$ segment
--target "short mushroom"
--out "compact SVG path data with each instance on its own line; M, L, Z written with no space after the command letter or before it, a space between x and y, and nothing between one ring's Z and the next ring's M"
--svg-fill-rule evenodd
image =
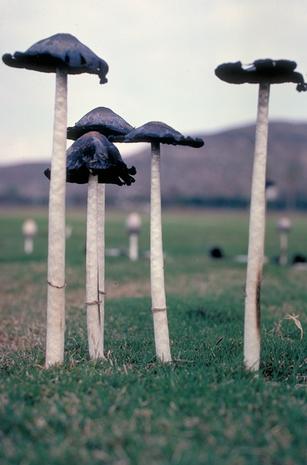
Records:
M111 135L124 135L134 128L129 123L111 109L104 107L97 107L87 113L72 127L68 127L67 132L68 139L76 140L81 136L92 131L96 131L107 137ZM104 261L105 256L104 252L104 223L105 201L105 184L99 182L98 189L98 213L97 220L98 230L97 234L98 254L99 282L99 288L103 290L104 288L104 270L105 266ZM104 294L101 292L100 299L100 305L103 313L104 305Z
M37 222L30 218L23 222L22 228L22 232L24 237L24 250L25 254L29 255L33 253L33 240L38 231Z
M139 249L138 242L141 226L141 218L139 214L135 212L129 214L126 221L126 228L128 233L129 239L129 247L128 256L131 262L132 261L137 261L139 257Z
M72 127L67 127L67 138L70 139L75 140L84 134L90 131L96 131L106 136L115 135L125 135L134 128L120 116L110 109L105 107L97 107L86 114Z
M265 194L267 203L271 202L275 202L278 198L279 193L278 190L277 184L272 180L271 179L267 179L265 185Z
M59 33L36 43L24 52L16 52L12 55L6 53L2 58L4 63L11 67L22 68L49 73L56 73L55 107L53 141L52 162L52 169L53 175L50 184L49 207L48 269L47 333L46 346L46 367L63 362L64 354L65 310L65 163L67 116L67 74L78 74L83 73L98 74L101 84L107 82L106 75L108 71L108 64L72 35L63 33Z
M141 142L146 142L151 143L152 158L151 159L151 202L150 225L150 251L151 273L151 292L156 352L157 358L163 362L171 362L171 356L167 316L164 275L162 236L161 213L160 165L160 144L183 145L193 147L201 147L204 143L202 139L198 138L186 137L166 124L161 122L149 122L133 130L123 137L117 136L110 137L111 141L128 143Z
M75 141L67 151L67 163L66 176L67 182L82 184L88 183L87 218L86 257L86 297L89 352L91 359L104 358L104 308L101 304L101 298L105 296L104 279L104 269L99 268L98 263L104 263L104 241L102 250L97 250L97 237L100 233L104 238L104 216L98 225L98 208L100 208L98 185L108 183L119 185L129 185L134 182L133 176L136 172L134 167L128 169L123 161L117 148L104 136L97 132L93 131L85 134ZM52 180L52 171L47 168L45 175Z
M265 188L268 130L268 110L270 85L291 82L297 83L297 91L306 91L307 87L301 74L295 71L296 65L295 61L283 60L260 59L245 67L239 62L222 64L216 68L215 73L217 77L226 82L235 84L250 83L259 84L258 109L256 131L255 150L252 183L250 213L248 259L246 283L244 338L244 363L247 370L258 371L260 362L260 296L264 253L265 217Z
M282 267L288 264L288 237L292 226L290 218L286 217L280 217L277 223L277 230L279 234L280 253L279 256L279 263Z

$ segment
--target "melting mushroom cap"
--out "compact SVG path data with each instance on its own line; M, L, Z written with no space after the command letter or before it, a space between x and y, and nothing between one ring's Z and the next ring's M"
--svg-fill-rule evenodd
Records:
M64 33L59 33L38 42L33 45L24 52L16 52L12 55L7 53L3 55L2 59L5 64L12 67L21 68L50 73L55 72L59 68L64 70L69 74L78 74L82 73L97 74L100 78L100 84L107 83L106 75L108 72L108 64L72 35Z
M66 174L66 178L67 182L83 184L88 182L89 174L98 175L98 183L105 183L121 185L130 185L136 180L131 176L137 174L134 167L128 168L126 164L124 163L118 150L107 138L98 132L92 131L82 136L74 142L67 151ZM44 173L50 179L51 172L48 168Z
M204 141L200 138L185 137L182 134L166 124L161 122L149 122L129 132L126 136L122 137L118 136L113 136L109 139L115 142L125 142L129 143L138 142L153 142L165 144L178 145L182 145L189 146L197 148L204 145Z
M303 91L307 90L307 85L306 85L302 74L294 71L296 67L296 62L288 60L259 59L248 65L242 65L241 61L230 63L225 63L220 65L214 70L217 77L226 82L235 84L252 83L257 83L266 82L272 84L277 84L289 82L297 83L297 91Z
M110 109L105 107L97 107L89 112L84 116L76 123L74 127L69 127L67 130L67 138L75 140L84 134L90 131L96 131L101 133L106 136L113 135L125 135L134 128L121 117Z

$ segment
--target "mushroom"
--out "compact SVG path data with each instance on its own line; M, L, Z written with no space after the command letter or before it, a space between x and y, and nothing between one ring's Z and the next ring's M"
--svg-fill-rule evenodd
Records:
M82 184L88 183L87 214L86 253L86 298L89 353L91 359L104 358L104 308L101 301L105 294L104 281L104 241L102 244L103 248L97 251L97 237L99 233L104 237L104 216L98 216L98 209L104 207L99 200L99 195L98 185L108 183L119 185L129 185L134 182L133 176L136 172L134 167L128 169L123 161L117 148L103 135L93 130L85 134L75 141L67 151L67 159L66 178L67 182ZM52 170L47 169L44 174L52 180Z
M51 162L53 175L50 183L49 206L48 270L47 330L46 349L46 367L63 362L64 356L65 309L65 163L67 116L67 74L91 73L99 75L101 85L107 82L106 75L108 71L108 64L99 57L72 35L59 33L36 43L24 52L16 52L12 55L8 54L3 55L2 60L9 66L56 74L55 107L52 158Z
M26 255L32 254L33 250L33 240L36 234L38 229L37 224L34 220L29 218L30 219L25 220L22 225L22 232L24 236L24 251Z
M279 193L278 190L277 184L272 180L271 179L267 179L266 181L265 188L265 192L266 200L268 203L271 202L275 202L278 198Z
M215 73L220 79L232 84L253 83L259 84L258 109L256 129L255 149L252 184L250 212L249 235L248 258L246 284L245 311L244 336L244 363L247 370L258 371L260 362L260 295L263 263L264 257L265 213L265 188L268 130L268 110L270 85L288 82L297 83L297 91L306 91L307 87L301 74L295 71L296 65L295 61L283 60L260 59L245 67L239 62L222 64L216 68Z
M291 221L288 217L282 217L278 220L277 225L277 230L279 234L280 245L279 264L283 266L287 265L288 263L288 236L292 226Z
M134 128L120 116L110 109L105 107L97 107L87 113L72 127L68 127L67 132L67 138L74 140L91 131L96 131L107 137L111 135L124 135ZM105 207L105 184L99 182L97 189L98 200L97 223L97 236L99 278L98 286L99 290L101 311L104 315L104 273L105 263L104 265L105 253L104 223Z
M89 112L85 115L72 127L68 127L67 132L67 138L70 139L75 140L84 134L90 131L97 131L106 136L115 135L125 135L134 128L121 117L109 108L103 107L97 107Z
M129 252L128 254L130 261L137 261L139 256L138 244L138 240L141 227L141 218L139 214L135 212L132 213L128 215L126 222L126 228L128 233L129 239Z
M151 273L151 291L152 307L156 352L157 358L163 362L170 362L171 360L165 291L162 237L161 212L160 168L160 144L184 145L194 147L201 147L204 143L202 139L197 138L185 137L180 133L164 123L160 122L148 122L142 126L134 129L125 136L111 136L109 139L115 142L124 142L128 143L139 142L147 142L151 143L151 201L150 224L150 251Z

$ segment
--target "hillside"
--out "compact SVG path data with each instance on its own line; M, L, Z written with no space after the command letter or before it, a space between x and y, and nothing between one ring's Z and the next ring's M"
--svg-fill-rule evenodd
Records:
M225 205L231 204L235 205L246 204L249 198L255 130L254 126L245 126L208 135L201 135L205 140L205 146L200 149L191 149L184 147L162 146L162 187L163 203L168 204L181 203ZM274 122L270 124L269 139L268 177L277 183L280 195L280 203L307 204L307 123ZM34 163L0 167L0 203L15 202L38 204L48 201L48 181L41 175L47 163ZM150 153L149 148L143 152L139 152L128 159L128 165L135 165L137 169L136 183L131 187L108 186L108 199L109 203L148 202L150 187ZM68 185L68 202L76 204L84 201L86 189L82 186Z

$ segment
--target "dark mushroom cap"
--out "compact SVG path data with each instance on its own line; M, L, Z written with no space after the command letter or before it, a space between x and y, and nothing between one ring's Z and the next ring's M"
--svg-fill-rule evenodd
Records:
M83 184L88 182L89 174L98 175L98 183L108 183L120 185L124 184L129 185L135 181L131 175L135 175L136 171L134 167L128 168L126 164L124 163L118 150L107 138L98 132L92 131L82 136L73 143L66 153L67 157L66 168L66 178L67 182ZM50 170L48 169L44 173L50 180Z
M266 189L268 188L275 187L276 185L276 184L273 180L269 179L266 179L265 183L265 187Z
M75 140L84 134L90 131L97 131L101 133L106 136L113 135L125 135L134 128L121 117L110 109L105 107L97 107L89 112L84 116L76 123L74 127L68 127L67 132L67 138Z
M252 83L258 83L266 82L270 84L276 84L288 82L292 82L297 83L297 91L303 91L307 90L307 86L304 82L302 74L294 71L297 65L294 61L285 60L260 59L253 62L252 64L245 66L240 61L232 63L225 63L220 65L214 70L217 77L226 82L235 84Z
M129 132L126 136L122 137L118 136L111 136L109 139L115 142L123 142L127 143L140 142L146 142L166 144L179 145L191 146L196 148L200 147L204 145L204 141L200 138L185 137L182 134L166 124L161 122L149 122Z
M50 73L56 72L57 68L63 69L69 74L78 74L82 73L97 74L100 78L100 84L107 83L106 75L108 71L108 66L106 62L100 58L87 47L80 42L77 38L70 34L63 33L59 33L36 43L24 52L15 52L13 55L9 54L4 54L2 59L5 64L12 67L21 68Z

